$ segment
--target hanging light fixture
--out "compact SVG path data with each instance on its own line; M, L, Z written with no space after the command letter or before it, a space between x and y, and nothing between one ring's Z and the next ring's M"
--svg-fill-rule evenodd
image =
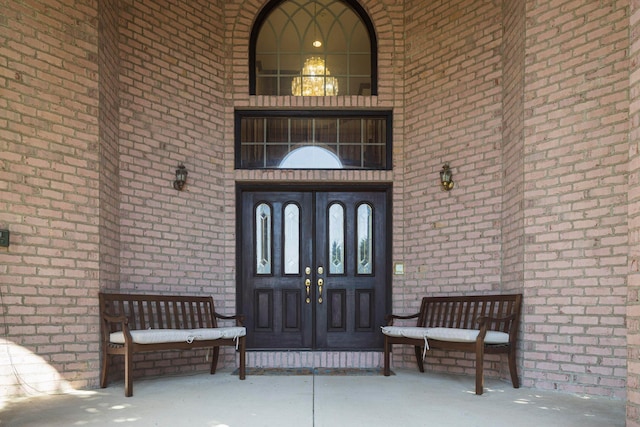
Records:
M326 67L323 59L319 57L312 57L305 60L300 76L293 78L292 85L292 94L295 96L333 96L338 95L338 80L334 77L330 77L330 72Z
M314 37L312 45L313 47L318 48L322 46L322 42L317 36L317 30L318 26L317 21L317 4L318 3L314 2L314 14L313 19L314 33Z
M318 56L313 56L305 60L300 76L292 78L292 94L295 96L333 96L338 95L338 79L330 76L330 72L326 67L324 59ZM317 2L314 2L314 11L312 21L314 35L312 45L313 47L318 48L322 47L322 42L318 36L317 6Z

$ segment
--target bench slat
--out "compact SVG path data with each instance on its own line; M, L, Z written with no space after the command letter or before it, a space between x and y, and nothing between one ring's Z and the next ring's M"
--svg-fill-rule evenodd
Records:
M134 324L136 328L147 329L153 326L149 323L153 320L153 316L150 311L149 304L146 304L142 301L131 301L129 304L132 306L129 312L133 318L134 322L140 322Z

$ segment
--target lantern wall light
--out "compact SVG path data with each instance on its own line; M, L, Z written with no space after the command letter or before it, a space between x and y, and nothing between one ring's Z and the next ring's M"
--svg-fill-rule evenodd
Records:
M186 181L188 173L184 165L179 165L175 172L175 176L176 178L173 183L173 186L175 190L181 191L183 190L186 183Z
M455 184L453 180L452 173L448 163L445 163L440 172L441 189L444 191L449 191L453 188Z

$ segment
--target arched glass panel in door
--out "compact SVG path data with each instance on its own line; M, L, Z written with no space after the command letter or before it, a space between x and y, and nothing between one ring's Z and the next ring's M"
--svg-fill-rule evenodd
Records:
M272 211L270 206L265 203L260 203L255 210L255 251L256 257L255 261L256 269L256 273L260 275L268 275L272 273Z
M364 203L359 206L357 210L357 274L373 274L373 210L370 204Z
M364 10L355 0L282 0L269 3L259 15L251 35L250 54L250 95L330 96L341 95L377 95L376 42L373 27Z
M345 228L344 219L345 221L344 207L338 203L332 203L329 208L328 217L329 243L328 248L329 274L344 274L344 253L345 249L344 245L345 239Z
M298 205L293 203L287 203L284 209L283 243L284 247L284 274L299 274L300 270L300 259L299 255L300 245L300 209Z

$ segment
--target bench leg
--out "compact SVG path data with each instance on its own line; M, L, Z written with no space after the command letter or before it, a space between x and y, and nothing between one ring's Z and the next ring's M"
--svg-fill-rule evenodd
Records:
M388 340L387 336L385 334L384 345L384 358L383 375L386 376L390 376L390 361L391 345Z
M515 348L512 345L509 350L508 357L508 361L511 379L513 388L519 388L519 382L516 364Z
M106 388L107 386L108 370L110 362L110 359L105 350L103 353L101 374L100 385L101 388Z
M132 386L132 380L133 372L132 374L133 360L133 353L130 347L127 347L124 357L125 381L125 397L131 397L133 393Z
M219 357L220 348L217 346L213 347L212 348L212 359L211 363L210 374L215 374Z
M423 352L421 347L419 346L415 346L414 349L415 354L418 367L419 370L422 374L424 371L424 364L422 356L423 356Z
M483 395L483 373L484 351L484 346L480 344L476 346L476 370L475 391L476 395Z
M245 337L240 337L239 348L240 355L239 356L239 378L240 380L244 380L246 376L246 353L245 349L246 349Z

